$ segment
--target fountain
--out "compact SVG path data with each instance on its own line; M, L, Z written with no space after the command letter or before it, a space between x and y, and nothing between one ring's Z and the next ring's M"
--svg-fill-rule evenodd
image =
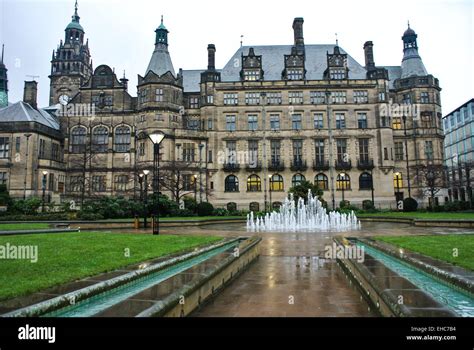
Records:
M292 194L286 198L281 207L279 212L274 211L265 215L264 217L254 217L253 211L247 215L247 231L251 232L270 231L283 231L287 232L308 231L343 231L356 230L360 229L360 223L353 211L347 214L333 211L329 212L324 208L316 196L312 196L311 190L308 191L308 202L306 205L303 199L299 198L297 204Z

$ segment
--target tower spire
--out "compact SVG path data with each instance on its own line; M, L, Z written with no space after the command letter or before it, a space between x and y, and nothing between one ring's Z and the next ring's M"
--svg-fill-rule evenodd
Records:
M2 64L3 66L4 62L4 44L2 44L2 52L0 64Z

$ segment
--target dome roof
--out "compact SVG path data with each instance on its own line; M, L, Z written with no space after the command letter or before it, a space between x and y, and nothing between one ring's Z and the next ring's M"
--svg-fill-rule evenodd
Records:
M409 25L408 28L404 33L403 36L409 36L416 35L415 31L411 28L410 27Z
M80 23L73 20L66 28L66 30L72 29L81 30L79 31L84 31L84 30Z

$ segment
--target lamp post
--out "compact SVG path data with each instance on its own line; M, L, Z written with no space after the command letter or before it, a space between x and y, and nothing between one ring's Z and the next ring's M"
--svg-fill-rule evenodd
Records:
M433 170L431 169L427 172L426 176L429 188L430 188L430 210L433 211L434 207L434 196L435 178L435 174Z
M45 203L46 187L48 171L43 171L42 174L43 174L42 183L42 213L44 213L45 209Z
M398 202L400 198L400 180L401 174L398 172L395 173L396 187L397 190L396 195L396 200L397 210L398 208Z
M270 175L272 174L268 175L269 183L269 210L271 213L272 209L272 180L271 182L272 175Z
M327 122L329 141L328 139L328 144L330 148L329 155L330 186L332 206L332 209L335 210L335 199L334 176L334 165L332 147L333 149L333 134L330 113L330 105L331 93L328 89L325 93L326 101L326 106Z
M262 102L262 119L263 141L263 155L264 189L264 210L266 213L267 209L267 174L268 170L267 155L267 149L266 126L266 107L265 109L267 93L265 92L261 92L260 95Z
M199 146L199 195L200 203L202 203L203 196L202 179L202 151L204 147L204 144L200 143Z
M407 118L405 114L404 113L402 117L403 121L404 128L405 144L406 163L407 175L407 181L408 197L412 198L411 197L411 184L410 180L409 161L408 145L407 132L407 128L406 124L407 122Z
M144 207L144 227L146 230L147 226L148 208L148 175L150 172L149 170L145 170L143 171L144 183L143 197Z
M195 213L197 213L197 177L199 177L195 174L193 175L194 181L194 192L195 208Z
M23 199L26 200L27 186L28 167L29 155L29 138L33 135L28 133L23 135L26 137L26 147L25 164L24 183L24 190Z
M345 173L340 173L339 175L341 179L341 183L342 197L342 201L344 204L345 200L345 191L346 181L346 177Z
M159 195L159 152L160 144L163 140L165 138L165 134L160 131L149 134L149 137L152 142L154 147L153 150L153 190L155 201ZM153 235L159 235L159 207L153 217L152 221L153 231ZM159 204L159 198L158 200L158 206Z

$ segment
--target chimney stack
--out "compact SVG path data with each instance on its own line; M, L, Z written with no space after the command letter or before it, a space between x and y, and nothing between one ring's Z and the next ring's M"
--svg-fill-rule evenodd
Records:
M214 44L209 44L207 49L208 51L208 70L210 71L214 71L215 69L215 55L216 49Z
M36 110L38 108L37 103L37 87L38 83L37 82L33 80L34 81L25 81L24 92L23 102L27 103Z
M294 19L293 25L294 35L294 45L297 49L298 54L303 54L304 52L304 42L303 27L304 19L300 17Z
M373 43L372 41L368 41L364 44L365 64L367 70L371 70L375 69L374 55L373 52Z

